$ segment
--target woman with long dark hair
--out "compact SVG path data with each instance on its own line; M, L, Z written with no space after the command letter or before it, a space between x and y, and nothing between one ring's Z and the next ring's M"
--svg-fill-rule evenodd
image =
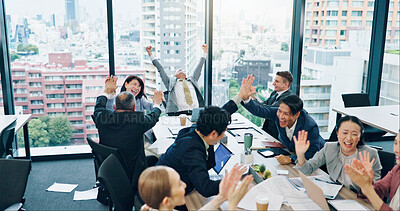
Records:
M307 160L305 159L304 154L307 150L310 144L307 138L307 134L304 130L299 132L298 138L293 137L295 144L295 149L297 157L297 165L294 167L297 168L305 174L310 174L323 165L326 164L327 170L330 177L333 181L338 182L351 189L358 191L361 189L357 185L352 182L350 178L345 172L344 166L351 163L354 158L358 159L367 153L371 154L371 159L375 159L375 162L372 168L373 170L374 182L381 178L380 172L382 168L377 151L377 150L365 145L363 139L363 126L360 120L354 116L345 116L338 120L335 128L338 138L338 142L327 142L323 148L314 155L311 159Z
M126 91L131 92L135 97L136 102L135 105L135 111L142 111L151 110L153 107L153 103L147 101L147 97L144 93L144 84L143 80L139 77L135 75L130 75L130 76L126 78L121 88L121 92ZM111 99L107 101L107 106L105 106L109 109L113 109L113 107L114 99Z

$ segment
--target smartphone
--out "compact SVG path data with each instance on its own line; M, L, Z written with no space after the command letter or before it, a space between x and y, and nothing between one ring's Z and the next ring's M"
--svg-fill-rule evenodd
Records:
M266 158L272 157L276 154L274 152L268 149L258 149L257 152L262 155L262 156Z

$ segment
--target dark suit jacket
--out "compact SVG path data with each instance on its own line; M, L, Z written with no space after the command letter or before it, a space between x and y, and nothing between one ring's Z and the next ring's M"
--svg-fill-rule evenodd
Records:
M159 108L153 108L150 114L146 115L142 111L124 112L114 112L116 111L106 109L107 98L104 96L98 96L94 113L95 122L98 129L101 144L112 147L118 148L126 161L127 165L127 173L132 182L132 186L137 188L138 179L141 173L147 166L144 150L143 134L154 126L158 121L161 111Z
M214 181L210 180L208 172L215 164L214 146L210 144L208 151L208 159L206 153L206 149L202 139L195 131L196 125L180 130L175 140L174 144L170 146L164 155L162 155L156 165L163 165L168 166L176 170L179 174L182 181L186 183L186 194L190 193L195 188L199 193L205 197L212 196L218 194L220 181Z
M269 98L264 101L265 102L259 103L258 101L254 101L262 105L267 106L275 107L279 107L280 103L281 100L285 97L293 94L291 90L288 90L284 92L277 98L272 100L273 96L278 92L274 91L272 92ZM265 119L262 129L272 136L277 139L279 139L279 134L277 129L273 121L269 120L270 119Z
M212 196L218 194L220 181L212 181L209 177L208 170L215 166L215 161L214 146L210 144L208 151L208 157L207 159L206 149L203 141L199 135L195 131L196 125L180 130L174 144L170 146L164 155L162 155L156 165L163 165L168 166L174 169L179 173L181 180L185 182L187 186L186 189L186 194L190 193L195 188L199 193L205 197ZM232 101L228 101L222 108L228 111L229 115L233 113L237 110L237 105Z
M312 158L316 152L323 148L325 141L319 134L318 126L314 120L308 114L305 110L301 110L299 118L298 116L296 127L293 135L297 137L299 131L304 130L308 132L308 139L310 142L310 146L305 154L305 158L308 159ZM283 145L291 152L295 152L295 147L294 142L289 139L286 134L285 128L280 127L278 118L276 114L278 109L279 108L273 107L269 107L260 105L256 103L251 99L250 102L246 104L242 103L243 106L251 113L262 118L266 118L272 120L275 124L278 131L278 138ZM229 101L232 102L224 106L229 106L229 111L237 110L236 104L231 100ZM297 155L292 155L290 156L293 160L297 160Z

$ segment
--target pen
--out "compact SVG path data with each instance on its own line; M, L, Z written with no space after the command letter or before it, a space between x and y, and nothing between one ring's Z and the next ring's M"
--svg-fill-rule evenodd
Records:
M318 178L313 178L318 181L323 182L330 184L336 184L338 183L334 182L322 180Z

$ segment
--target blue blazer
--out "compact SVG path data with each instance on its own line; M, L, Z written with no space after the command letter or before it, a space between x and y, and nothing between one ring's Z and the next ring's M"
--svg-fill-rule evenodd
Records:
M163 165L168 166L176 170L179 174L182 181L186 183L186 194L190 193L195 188L203 197L209 197L218 194L220 181L214 181L210 180L208 172L215 164L214 146L210 144L208 151L208 157L207 159L206 149L203 141L199 135L195 132L196 125L181 129L179 132L175 141L168 149L164 155L162 155L156 165Z
M325 140L320 136L318 126L311 116L304 110L301 110L299 118L298 116L296 127L293 135L297 137L299 131L304 130L308 132L308 139L310 142L310 146L305 154L305 158L308 159L312 158L316 152L320 150L325 145ZM278 137L281 143L291 152L295 152L295 147L294 142L289 139L286 134L285 128L280 127L278 118L276 114L279 108L275 107L269 107L260 105L256 103L251 99L250 102L246 104L242 103L243 106L252 114L262 118L266 118L272 120L278 130ZM237 108L236 104L230 99L230 104L226 104L223 106L230 106L230 110ZM295 155L290 156L293 160L297 160L297 156Z

